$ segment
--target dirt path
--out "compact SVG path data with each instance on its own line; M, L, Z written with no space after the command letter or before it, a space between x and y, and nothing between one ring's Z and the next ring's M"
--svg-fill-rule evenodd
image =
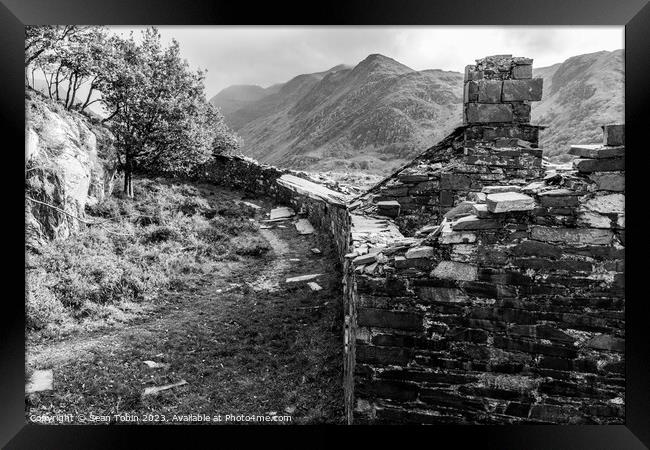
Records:
M76 336L57 343L34 346L27 351L27 369L53 369L55 389L27 396L28 413L71 413L91 410L98 415L158 413L170 421L174 414L291 415L293 423L342 422L340 310L339 276L331 270L335 263L333 250L327 240L317 235L299 235L290 219L259 231L272 247L272 252L265 257L234 265L220 277L203 280L195 290L167 294L162 306L143 321L104 333ZM317 281L324 289L313 293L306 284L286 285L286 277L324 273ZM149 396L142 395L145 388L180 382L187 384ZM258 220L273 206L266 200L253 200L262 206ZM157 369L149 369L143 361L153 361L163 366ZM323 253L315 256L310 250L319 247Z

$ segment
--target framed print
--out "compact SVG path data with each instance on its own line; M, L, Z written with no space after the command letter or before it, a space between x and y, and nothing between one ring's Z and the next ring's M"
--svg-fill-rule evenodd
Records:
M19 264L6 265L19 273L6 279L19 294L6 296L2 343L2 443L9 448L121 447L140 439L191 444L187 437L247 439L249 429L283 441L307 430L300 442L351 433L402 441L404 435L475 448L649 448L647 303L642 290L642 201L628 200L643 194L643 128L647 122L648 24L650 8L645 1L581 2L357 2L324 6L317 17L285 5L235 5L222 2L102 2L2 0L3 122L25 156L7 150L23 164L24 196L8 191L7 215Z

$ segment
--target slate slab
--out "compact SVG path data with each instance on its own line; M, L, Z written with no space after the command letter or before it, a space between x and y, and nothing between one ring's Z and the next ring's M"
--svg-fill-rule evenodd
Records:
M521 193L511 192L501 193L491 194L487 195L487 208L489 212L495 213L499 213L515 211L527 211L535 209L535 202L533 198Z

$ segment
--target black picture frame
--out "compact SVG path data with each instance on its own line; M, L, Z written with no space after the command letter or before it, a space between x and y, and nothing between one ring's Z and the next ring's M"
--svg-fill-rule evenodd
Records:
M643 205L644 186L643 157L649 151L644 141L648 120L650 68L650 6L646 0L607 1L553 0L458 0L441 2L402 0L398 2L361 0L336 4L329 2L316 5L269 2L253 6L249 2L148 0L0 0L0 78L3 91L0 97L0 118L3 129L4 158L11 157L2 170L6 187L3 202L5 232L3 245L13 244L4 259L8 269L0 317L0 444L9 448L129 448L135 438L148 440L147 447L183 444L182 448L192 447L199 436L216 445L223 445L224 434L233 434L239 443L252 437L250 431L232 427L116 426L76 426L27 424L25 419L24 378L24 268L24 249L20 241L25 198L18 191L20 172L18 168L24 146L24 24L188 25L259 25L263 24L302 25L625 25L625 109L627 136L626 182L628 195L627 222L626 280L628 304L626 310L626 425L561 425L445 426L396 428L384 427L342 427L332 428L296 427L255 427L255 431L271 435L289 445L316 446L331 438L331 445L351 445L350 432L372 435L376 439L392 438L402 445L416 445L416 438L427 445L502 449L640 449L650 447L650 327L650 304L644 293ZM303 434L299 441L290 436L297 432Z

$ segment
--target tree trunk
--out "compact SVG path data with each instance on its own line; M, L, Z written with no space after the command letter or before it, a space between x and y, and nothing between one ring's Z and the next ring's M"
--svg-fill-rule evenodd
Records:
M132 176L133 166L131 158L127 152L126 158L126 162L124 170L124 183L123 192L128 198L133 198L133 189Z

